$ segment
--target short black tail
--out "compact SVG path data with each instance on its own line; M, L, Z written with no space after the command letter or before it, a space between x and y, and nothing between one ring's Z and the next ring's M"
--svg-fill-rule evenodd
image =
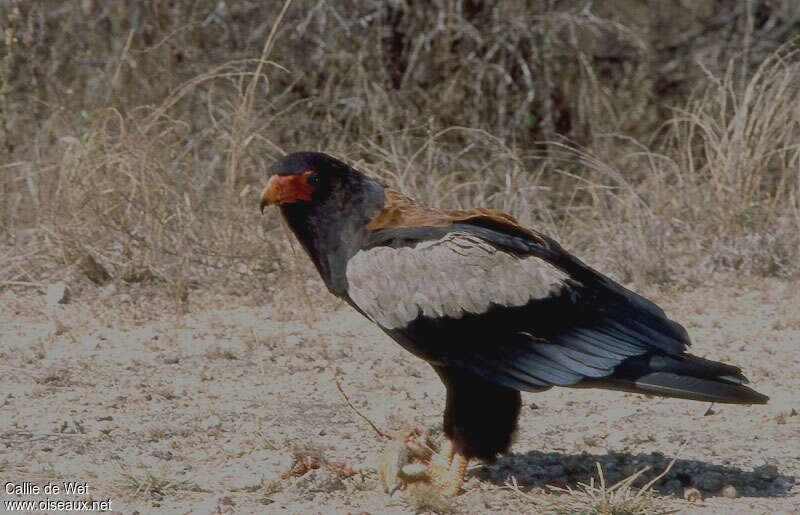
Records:
M574 386L578 387L596 387L701 401L738 404L765 404L770 398L745 386L748 382L738 367L708 360L687 354L682 354L678 356L656 355L632 357L617 367L612 375L603 378L585 379Z

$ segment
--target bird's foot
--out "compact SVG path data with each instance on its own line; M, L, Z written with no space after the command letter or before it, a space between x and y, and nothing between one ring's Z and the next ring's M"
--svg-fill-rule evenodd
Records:
M463 483L468 459L455 451L453 443L446 438L438 453L432 448L428 436L417 427L404 432L389 443L380 456L378 469L385 490L391 495L399 491L405 491L409 485L431 485L444 496L455 496Z
M405 490L409 484L427 480L426 465L433 452L427 444L424 431L417 427L413 427L402 432L387 445L378 457L378 471L385 491L392 495L396 492Z
M465 473L468 462L467 458L455 450L453 442L449 439L445 439L439 452L433 455L430 460L427 467L427 473L432 484L444 495L450 497L457 495L464 482Z

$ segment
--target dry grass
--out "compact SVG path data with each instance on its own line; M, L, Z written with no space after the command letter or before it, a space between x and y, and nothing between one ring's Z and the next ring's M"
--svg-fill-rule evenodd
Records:
M640 475L647 471L648 467L643 468L636 472L612 485L607 487L601 466L597 464L599 483L596 487L592 477L589 484L578 483L580 490L573 490L569 488L560 490L574 496L575 500L565 507L565 513L576 513L596 515L645 515L664 512L663 506L664 502L656 497L651 488L656 482L667 474L677 459L673 459L667 468L660 474L639 489L634 489L633 484Z
M697 281L718 267L765 275L795 276L800 260L798 57L791 39L798 7L749 3L721 16L711 1L687 8L661 2L619 0L588 8L581 2L521 6L510 0L491 8L469 1L433 2L422 7L402 2L347 4L302 0L265 11L259 3L176 2L171 6L109 5L96 2L12 2L0 9L6 28L0 86L3 155L0 165L0 279L2 287L27 288L65 277L78 289L107 281L150 282L181 302L195 289L210 286L253 295L276 295L275 282L292 272L277 221L258 217L256 199L267 165L287 150L314 149L329 151L431 204L452 207L483 205L503 209L558 239L591 262L627 282Z
M158 500L162 499L166 496L181 490L197 490L197 486L187 480L177 480L164 477L160 477L150 472L141 473L137 473L129 471L121 471L118 476L117 483L118 487L129 492L134 497L142 496Z
M633 484L647 471L649 467L642 468L625 478L611 485L607 485L601 465L596 463L598 479L596 484L594 476L590 479L588 484L579 482L576 489L569 487L564 488L549 486L550 490L566 495L569 500L554 507L547 508L547 512L568 515L649 515L666 512L664 499L659 498L652 490L653 486L668 473L677 459L676 456L670 463L659 475L649 481L640 488L634 488ZM512 477L507 483L506 487L522 498L537 504L541 504L541 499L528 495L519 488L516 479Z

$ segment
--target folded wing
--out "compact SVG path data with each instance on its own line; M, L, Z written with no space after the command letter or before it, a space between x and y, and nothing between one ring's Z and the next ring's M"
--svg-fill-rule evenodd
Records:
M766 398L741 385L747 381L737 367L700 359L685 353L690 340L682 326L668 319L659 307L590 269L550 240L527 238L517 230L512 233L477 225L458 224L434 231L393 229L392 236L356 254L347 265L348 293L353 304L408 349L435 364L461 367L499 384L519 390L537 391L554 386L598 387L718 402L763 402Z

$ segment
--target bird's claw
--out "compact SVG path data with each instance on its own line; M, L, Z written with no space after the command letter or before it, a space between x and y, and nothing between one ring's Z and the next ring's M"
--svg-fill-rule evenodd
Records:
M379 457L378 469L384 488L389 495L405 490L410 483L423 482L428 481L427 464L433 452L426 442L425 432L415 427L403 432L389 443Z
M467 459L455 452L452 442L445 440L441 450L436 452L430 446L428 436L422 431L416 428L403 433L385 448L379 459L379 472L386 492L391 496L398 492L403 492L412 484L432 486L441 493L447 496L455 496L462 485Z

